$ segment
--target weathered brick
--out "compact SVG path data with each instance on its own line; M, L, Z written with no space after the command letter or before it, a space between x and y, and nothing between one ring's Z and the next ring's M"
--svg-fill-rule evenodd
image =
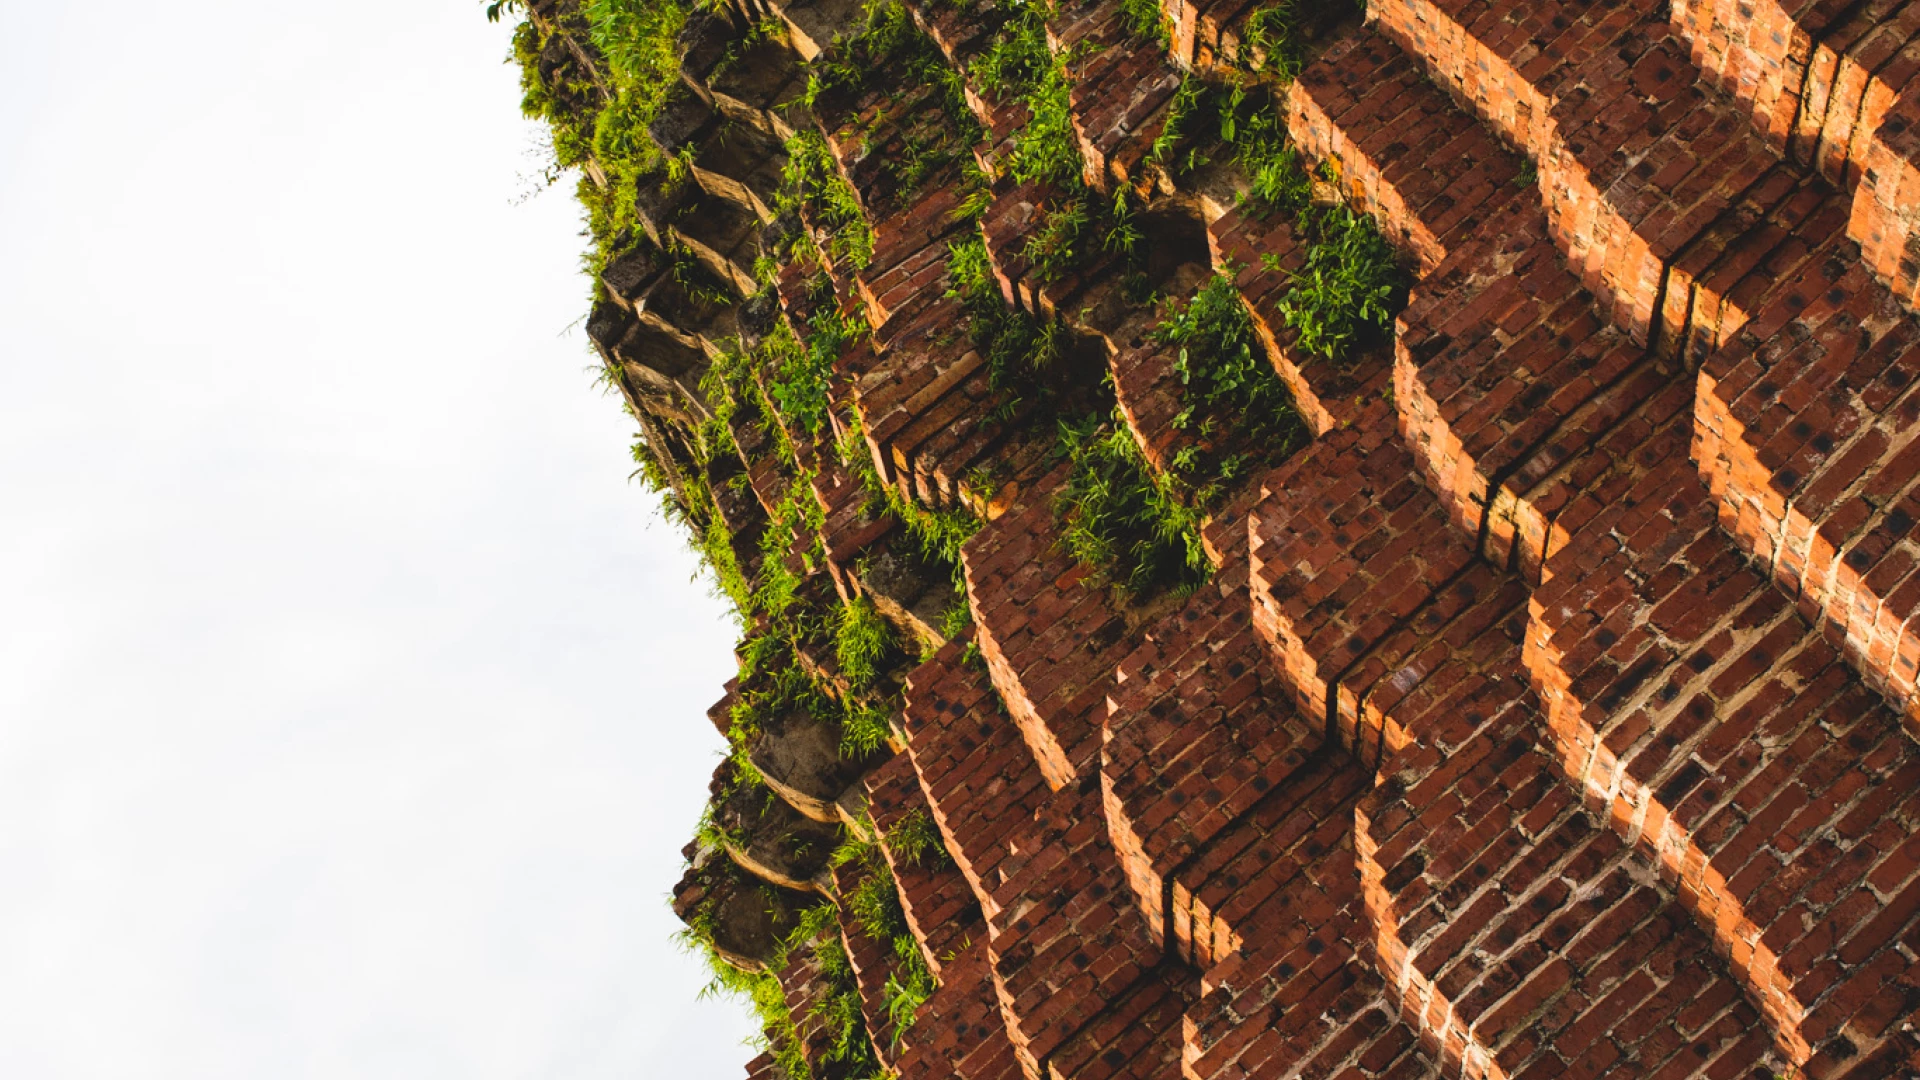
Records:
M1031 1075L1036 1075L1059 1052L1070 1051L1070 1042L1121 1004L1142 979L1154 979L1161 957L1135 904L1107 835L1097 776L1090 775L1049 795L1009 841L1014 853L1005 862L989 916L990 944L996 987L1010 1038Z
M1694 306L1717 312L1722 336L1736 330L1741 307L1730 294L1737 283L1712 274L1684 274L1676 284L1671 273L1704 234L1768 215L1796 185L1738 106L1702 81L1683 41L1655 10L1623 0L1581 7L1553 4L1531 9L1445 0L1397 0L1376 10L1382 28L1425 62L1438 80L1538 163L1548 221L1575 274L1598 298L1606 318L1643 344L1661 333L1663 296L1685 294Z
M1395 43L1371 28L1353 28L1308 65L1286 93L1287 123L1295 142L1310 159L1329 163L1352 204L1371 213L1389 239L1410 256L1420 273L1431 272L1507 203L1522 195L1520 161L1471 116L1461 111Z
M843 928L869 1036L902 1076L1025 1077L1850 1077L1920 1074L1911 1028L1920 1004L1920 752L1900 727L1917 694L1920 485L1913 372L1920 210L1920 6L1903 0L1374 1L1366 23L1327 5L1306 13L1307 69L1275 92L1294 140L1333 191L1372 216L1418 274L1393 347L1333 362L1298 351L1281 307L1305 258L1293 219L1237 198L1232 165L1176 176L1148 157L1181 74L1221 79L1248 65L1248 0L1166 0L1170 54L1134 37L1116 0L1076 0L1047 13L1088 181L1143 203L1156 232L1157 286L1175 303L1195 287L1202 225L1212 269L1229 272L1316 442L1211 513L1201 537L1218 574L1194 595L1145 612L1119 605L1059 548L1052 404L999 391L946 279L968 152L996 186L978 227L1006 301L1074 335L1074 364L1106 362L1121 415L1153 464L1212 444L1181 429L1182 386L1148 312L1126 304L1126 257L1099 250L1044 280L1026 256L1028 240L1070 196L1003 176L1026 106L988 92L975 69L1013 9L911 0L909 13L959 79L984 135L911 183L893 162L952 133L937 80L889 66L801 101L799 54L819 53L860 14L841 0L752 0L740 13L787 25L746 51L765 71L719 62L744 23L709 12L688 22L687 87L653 125L664 146L687 147L692 183L641 191L635 217L654 242L680 245L730 292L749 292L754 258L791 236L799 256L775 275L779 315L801 337L829 310L869 324L828 372L828 426L745 402L727 418L742 461L707 462L687 430L714 408L699 380L731 334L764 334L769 305L714 304L649 267L616 260L590 330L683 500L704 469L713 513L751 572L766 516L804 479L824 513L825 574L805 573L798 603L811 612L863 594L936 646L947 583L832 452L858 422L882 481L918 504L972 507L987 523L963 557L976 628L911 673L894 737L907 751L858 780L914 934L940 986L898 1042L883 1007L892 946ZM864 266L803 205L798 237L766 219L781 138L817 130L873 229ZM941 830L955 864L940 870L894 859L885 832L921 807ZM803 949L779 973L807 1052L821 1060L817 970ZM829 695L850 693L829 640L797 641L798 667ZM594 82L591 43L565 42L572 81ZM803 539L769 555L804 573ZM851 812L823 796L808 804L825 821Z
M1111 841L1155 941L1166 941L1165 909L1169 874L1197 853L1303 764L1321 742L1319 728L1303 723L1292 708L1248 619L1250 599L1244 587L1227 590L1204 587L1180 609L1146 629L1137 648L1120 664L1107 698L1101 762L1102 794Z
M1378 419L1331 433L1270 474L1262 483L1263 499L1248 515L1254 625L1272 649L1304 717L1327 726L1341 745L1359 749L1367 740L1340 707L1339 677L1472 565L1468 545L1450 532L1443 507L1423 485L1411 459L1387 424Z
M1785 282L1778 298L1738 341L1711 357L1699 374L1694 425L1694 457L1720 505L1721 521L1742 547L1798 599L1804 612L1832 628L1858 669L1914 722L1920 638L1908 625L1920 602L1914 580L1913 490L1920 468L1906 433L1920 409L1910 370L1920 356L1920 327L1862 268L1833 257Z
M1529 718L1520 714L1490 728L1470 745L1447 753L1422 745L1401 755L1389 784L1360 801L1356 845L1367 912L1378 934L1379 961L1428 1052L1466 1076L1537 1077L1581 1075L1598 1066L1633 1075L1706 1076L1718 1065L1744 1070L1767 1061L1748 1036L1761 1023L1706 948L1707 940L1671 899L1646 882L1626 843L1588 818L1528 738Z
M1440 1076L1403 1022L1371 957L1352 842L1354 806L1370 785L1370 773L1342 754L1323 753L1224 833L1206 856L1181 869L1175 889L1183 931L1181 953L1207 965L1202 998L1186 1015L1184 1064L1188 1077L1279 1077L1329 1075L1364 1077Z
M1046 1068L1047 1080L1173 1080L1180 1075L1183 1014L1196 995L1195 978L1180 965L1167 964L1137 981L1110 1005L1109 1010L1052 1053Z
M902 721L909 736L909 753L931 812L951 853L986 914L998 912L993 899L1010 840L1049 792L1019 729L1001 711L988 676L962 660L967 642L956 639L910 675Z
M1516 202L1418 285L1398 323L1394 370L1395 399L1409 444L1456 527L1479 539L1489 557L1506 563L1516 548L1515 528L1525 529L1541 512L1521 502L1525 490L1512 481L1549 469L1552 462L1572 455L1674 375L1605 320L1562 262L1538 207ZM1537 575L1542 553L1520 544L1518 567L1529 577Z
M1097 769L1104 690L1116 663L1128 653L1126 621L1107 591L1096 586L1060 543L1054 502L1065 471L1058 470L1018 506L982 528L961 552L981 650L992 678L1049 784L1060 789Z
M1911 42L1920 29L1920 12L1905 0L1873 0L1867 3L1842 3L1831 0L1770 0L1738 4L1725 0L1682 0L1673 6L1672 19L1706 78L1748 109L1755 127L1771 145L1816 168L1832 182L1843 185L1858 175L1861 150L1872 140L1887 108L1912 81Z
M1717 526L1714 501L1695 478L1682 443L1668 439L1665 456L1589 520L1550 564L1549 580L1532 598L1526 661L1543 702L1557 768L1578 786L1586 806L1655 862L1765 1012L1782 1048L1802 1063L1845 1029L1856 1048L1868 1043L1851 1020L1865 999L1892 992L1874 961L1912 923L1915 909L1902 891L1920 866L1900 852L1920 809L1912 777L1920 777L1920 751L1901 734L1898 719L1851 674L1832 645L1750 564Z

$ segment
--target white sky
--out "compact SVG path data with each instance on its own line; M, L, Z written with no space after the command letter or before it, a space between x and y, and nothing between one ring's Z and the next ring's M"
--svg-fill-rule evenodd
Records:
M485 23L478 0L392 0L382 3L0 0L0 1078L730 1078L742 1075L749 1024L739 1004L693 1000L704 976L673 944L666 900L721 743L702 716L729 672L731 636L681 540L627 475L631 421L592 385L584 337L568 328L586 309L576 211L565 189L511 206L533 168L503 27Z

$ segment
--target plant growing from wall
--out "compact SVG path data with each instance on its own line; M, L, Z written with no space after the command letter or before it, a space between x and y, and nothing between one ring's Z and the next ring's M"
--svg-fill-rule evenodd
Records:
M845 708L840 746L841 755L858 759L875 752L884 744L891 733L888 721L891 710L878 702L862 699L848 702Z
M732 535L719 517L714 514L703 526L693 530L696 553L700 555L714 577L714 583L722 595L732 606L736 619L744 624L746 614L752 611L754 606L753 589L739 563L733 548Z
M1083 167L1072 122L1069 84L1063 59L1050 55L1048 60L1019 92L1031 114L1031 119L1014 136L1008 171L1017 182L1047 184L1077 192L1083 185ZM1045 31L1032 29L1030 22L1019 31L1021 37Z
M1121 15L1129 31L1142 42L1163 50L1169 47L1172 38L1164 10L1158 0L1120 0Z
M897 652L897 643L892 629L867 597L860 596L842 605L836 623L835 632L836 658L841 672L857 690L864 690L872 684L887 660Z
M1268 460L1283 458L1307 440L1307 434L1291 398L1268 359L1231 276L1218 273L1187 303L1169 303L1167 314L1154 333L1159 341L1177 347L1175 370L1183 386L1183 409L1174 419L1175 426L1202 439L1220 439L1231 428L1235 445L1257 447ZM1189 501L1203 507L1210 505L1215 490L1239 477L1245 463L1241 456L1216 457L1203 466L1191 448L1176 457L1175 476L1195 492Z
M892 970L883 988L883 1002L894 1025L894 1045L913 1026L919 1010L937 987L925 957L908 924L893 874L877 844L851 836L833 856L835 866L853 865L861 872L857 883L842 900L845 915L868 937L889 947Z
M1007 395L1003 411L1009 415L1026 396L1046 394L1045 374L1061 359L1064 332L1057 322L1044 323L1005 303L993 276L984 240L976 235L949 244L947 296L961 300L967 311L969 336L987 360L991 388Z
M1008 6L1012 13L991 44L968 68L975 86L984 94L998 100L1024 99L1055 64L1046 40L1047 5L1039 0L1016 0Z
M1040 185L1054 190L1039 225L1030 232L1022 252L1038 280L1049 281L1078 265L1086 253L1083 242L1098 212L1084 182L1084 167L1072 122L1071 89L1064 58L1047 47L1046 24L1050 6L1035 0L1019 4L990 47L971 69L977 85L989 97L1023 103L1031 116L1015 133L1004 172L1019 183Z
M1367 341L1387 337L1394 316L1404 303L1408 280L1393 249L1368 216L1343 203L1317 203L1314 198L1314 178L1304 169L1279 117L1243 87L1235 87L1217 101L1219 131L1249 178L1252 199L1270 211L1290 215L1305 254L1305 265L1293 274L1292 287L1279 305L1284 319L1298 334L1297 348L1331 359L1343 359Z
M867 331L862 320L843 315L829 305L823 305L811 318L805 340L796 337L782 320L756 350L752 357L763 381L768 404L795 429L815 438L827 428L832 367L846 345ZM793 452L783 429L778 439L790 464Z
M789 956L796 951L810 951L822 989L807 1018L819 1024L827 1039L821 1065L840 1066L839 1072L856 1080L878 1080L884 1074L867 1031L857 980L839 933L839 910L829 902L807 911L785 946Z
M798 132L786 142L787 159L782 190L778 199L779 209L800 211L810 223L826 232L830 238L825 255L856 270L866 268L874 251L874 234L854 191L840 173L823 136L812 130Z
M1248 18L1243 31L1240 55L1243 64L1251 70L1273 78L1283 85L1292 82L1304 67L1309 39L1302 19L1301 0L1278 0L1258 9Z
M869 510L890 512L900 520L928 560L950 570L956 591L965 594L960 555L962 547L981 527L980 519L964 510L931 508L909 498L881 479L868 452L858 413L853 413L846 418L847 433L838 448L843 462L861 483L869 496Z
M1364 336L1385 336L1397 309L1404 304L1406 282L1392 248L1376 229L1371 218L1342 204L1306 214L1312 239L1307 248L1305 266L1294 274L1293 285L1280 304L1288 325L1298 332L1298 346L1308 352L1335 359L1347 356Z
M954 866L954 861L932 817L925 809L916 807L901 818L886 834L887 847L894 857L912 866L937 869Z
M1146 460L1134 438L1118 418L1104 424L1094 416L1077 422L1062 421L1059 428L1061 451L1071 464L1068 480L1055 509L1063 527L1061 541L1074 558L1137 602L1165 589L1189 590L1204 582L1212 569L1200 540L1201 514L1185 502L1178 482L1157 473Z
M520 70L523 116L547 123L556 165L560 168L576 168L591 158L594 123L602 100L600 89L572 58L549 71L542 61L553 36L526 20L517 26L512 39L512 55Z

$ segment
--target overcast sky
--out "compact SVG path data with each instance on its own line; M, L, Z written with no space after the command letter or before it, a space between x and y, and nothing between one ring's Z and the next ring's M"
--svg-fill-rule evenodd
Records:
M478 0L391 0L378 4L0 0L0 806L0 1078L728 1078L743 1075L749 1024L739 1004L693 1000L704 976L673 944L666 900L721 745L702 714L729 673L731 632L650 494L628 480L631 421L591 380L577 212L565 189L514 206L536 167L502 27L486 24Z

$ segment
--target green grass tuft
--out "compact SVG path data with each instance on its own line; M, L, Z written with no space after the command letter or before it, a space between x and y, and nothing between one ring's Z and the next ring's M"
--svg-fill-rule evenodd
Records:
M1341 204L1311 214L1305 266L1293 276L1293 286L1279 304L1289 326L1298 332L1298 346L1311 353L1335 359L1346 357L1365 337L1381 337L1388 333L1394 314L1404 301L1406 282L1393 250L1369 217Z
M1160 341L1179 347L1174 367L1184 387L1184 408L1174 419L1175 426L1202 438L1219 439L1231 431L1236 444L1258 448L1263 457L1281 458L1306 441L1307 435L1290 395L1269 361L1231 276L1217 274L1186 304L1173 303L1155 333ZM1176 457L1175 476L1195 491L1191 503L1209 506L1214 490L1238 478L1246 463L1236 456L1217 457L1203 465L1190 451Z
M1122 422L1100 425L1094 417L1077 423L1062 421L1059 432L1062 451L1072 464L1068 481L1055 509L1063 525L1062 542L1075 559L1138 602L1164 589L1189 590L1204 582L1212 570L1200 540L1201 514L1183 502L1176 482L1155 473Z
M841 671L856 689L864 689L872 684L885 660L896 652L897 645L892 629L867 597L861 596L841 606L836 626L836 656Z
M886 842L895 858L915 867L939 868L953 865L953 860L938 829L929 813L924 808L914 808L888 831Z
M788 159L780 201L780 208L803 210L814 225L824 230L829 236L827 256L856 270L866 268L874 251L874 234L854 189L841 175L823 136L813 130L797 132L786 144Z

